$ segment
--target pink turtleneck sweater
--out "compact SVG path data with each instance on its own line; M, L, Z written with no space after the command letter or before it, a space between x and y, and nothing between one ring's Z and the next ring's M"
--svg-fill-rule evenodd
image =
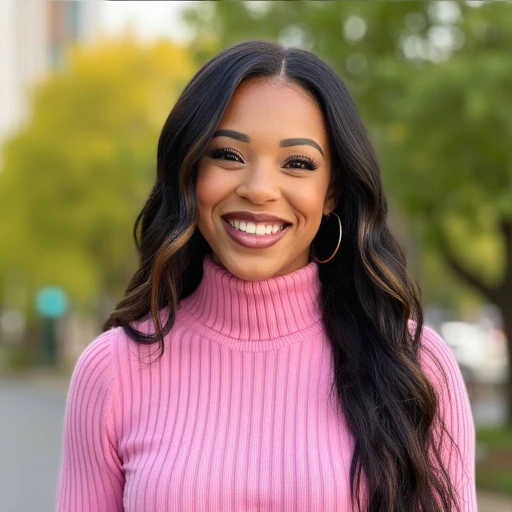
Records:
M180 303L174 326L166 338L164 357L157 359L157 345L143 347L129 339L121 328L114 328L100 335L84 350L73 372L66 408L62 460L57 499L59 512L271 511L351 512L349 473L354 443L343 417L339 417L328 395L333 375L329 342L324 331L317 299L320 286L317 264L313 262L291 274L256 282L243 281L214 263L209 255L204 260L204 277L195 292ZM461 496L461 511L476 511L474 476L474 428L468 398L460 372L450 350L434 331L424 328L423 343L436 354L448 376L449 386L440 386L438 370L425 351L421 363L440 393L443 417L462 454L462 464L447 452L450 472ZM148 322L139 324L139 328L149 329Z

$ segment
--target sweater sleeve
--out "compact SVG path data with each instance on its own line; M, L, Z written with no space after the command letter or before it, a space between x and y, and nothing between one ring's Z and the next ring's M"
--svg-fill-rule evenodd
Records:
M124 477L121 461L118 455L115 430L113 422L114 376L111 352L111 344L116 332L114 328L97 337L82 353L74 369L69 388L64 420L62 455L57 494L57 512L109 512L122 511Z
M441 455L445 466L450 474L451 478L459 497L460 510L464 512L476 512L477 508L475 484L475 428L468 396L461 372L454 356L446 342L431 328L424 326L421 339L420 359L422 367L436 390L439 400L439 411L448 433L453 439L452 445L446 435L440 444Z

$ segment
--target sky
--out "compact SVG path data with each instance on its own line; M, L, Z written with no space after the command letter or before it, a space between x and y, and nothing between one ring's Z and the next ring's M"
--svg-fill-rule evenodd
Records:
M180 20L180 13L187 5L195 2L183 1L161 1L140 0L136 1L101 1L101 11L102 27L112 34L122 33L128 24L142 40L151 40L164 37L169 37L177 40L186 41L190 34L185 25Z

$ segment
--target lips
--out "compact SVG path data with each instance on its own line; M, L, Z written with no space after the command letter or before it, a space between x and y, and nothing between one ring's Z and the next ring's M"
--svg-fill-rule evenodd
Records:
M241 246L252 249L263 249L272 246L281 240L288 232L289 226L287 226L281 231L274 233L262 235L251 234L239 230L231 226L229 222L224 218L222 223L227 233L232 240Z
M222 215L222 218L226 220L243 220L252 222L257 223L267 223L278 224L288 226L292 224L292 223L283 218L271 214L265 213L257 213L246 211L233 211Z

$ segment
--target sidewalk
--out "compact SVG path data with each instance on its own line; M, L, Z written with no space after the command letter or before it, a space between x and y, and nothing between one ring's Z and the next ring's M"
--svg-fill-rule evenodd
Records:
M0 382L8 382L20 384L24 386L28 386L43 390L47 390L56 392L67 393L70 381L70 375L59 374L54 371L42 368L38 368L25 373L13 374L4 374L0 373Z
M477 491L478 508L478 512L512 512L512 497L506 497L501 495L497 495L489 493L482 491Z

